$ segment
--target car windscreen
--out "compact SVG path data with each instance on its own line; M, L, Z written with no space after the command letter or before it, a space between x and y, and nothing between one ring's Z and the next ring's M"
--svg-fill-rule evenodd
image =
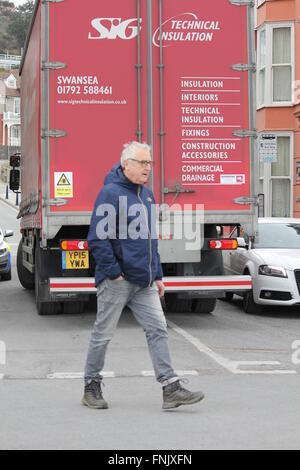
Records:
M294 223L276 223L272 224L266 223L259 223L259 237L257 243L254 244L254 248L265 248L300 249L300 224Z

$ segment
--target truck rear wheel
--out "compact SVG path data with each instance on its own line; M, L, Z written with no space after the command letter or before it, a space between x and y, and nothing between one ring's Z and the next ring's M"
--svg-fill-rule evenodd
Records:
M84 312L85 302L81 301L69 301L63 303L63 313L66 314L80 314Z
M215 308L216 304L216 299L214 298L209 298L207 299L193 299L192 310L195 313L212 313Z
M34 275L31 273L24 267L23 262L23 244L22 240L21 240L18 247L17 256L17 271L19 280L21 284L25 289L32 290L35 288L35 284Z
M165 294L165 302L166 308L168 312L179 313L189 313L191 312L192 304L192 299L182 299L178 298L178 294L174 293L169 293Z
M225 300L229 302L231 302L233 300L234 294L233 292L226 292L225 295Z
M3 274L0 276L2 281L8 281L12 279L12 277L11 268L8 273Z
M218 298L221 299L219 300L230 302L233 300L234 294L233 292L226 292L225 295L225 297Z
M43 292L42 294L43 288L42 290L43 281L40 274L41 272L41 254L40 249L37 244L35 252L35 277L34 275L35 283L35 293L36 307L39 315L53 315L59 313L62 305L58 302L44 301L42 300Z

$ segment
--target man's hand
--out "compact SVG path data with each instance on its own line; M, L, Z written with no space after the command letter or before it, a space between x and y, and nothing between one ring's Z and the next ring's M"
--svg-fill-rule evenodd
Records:
M119 277L115 279L117 281L124 280L124 278L121 274Z
M164 283L160 280L156 280L155 283L157 285L158 289L159 296L160 298L164 296L165 288Z

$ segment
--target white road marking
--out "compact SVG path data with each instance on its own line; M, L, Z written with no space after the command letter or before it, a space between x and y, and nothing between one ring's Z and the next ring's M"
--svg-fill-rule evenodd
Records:
M288 370L284 369L274 370L241 370L237 369L232 373L240 375L252 375L257 374L264 375L272 375L297 374L296 370ZM41 380L45 379L50 380L57 380L84 379L84 372L61 372L59 373L55 373L49 374L43 377L34 377L34 379ZM103 378L111 378L136 377L140 375L143 377L153 377L156 375L152 369L147 371L141 371L140 374L118 374L112 371L107 371L102 373ZM199 376L199 372L195 370L175 370L176 374L180 377L185 376ZM5 376L5 374L0 374L0 380L6 379L11 380L22 379L24 380L33 379L33 377L27 377Z
M84 373L82 372L72 372L64 373L66 372L62 372L58 373L49 374L45 377L48 379L81 379L84 377ZM112 378L116 376L114 372L112 371L105 371L107 372L102 372L102 376L105 378Z
M290 374L296 374L298 373L294 370L279 369L277 370L238 370L234 373L239 375L244 374L252 375L256 374L265 375L271 375Z
M84 373L73 373L69 372L71 373L57 373L49 374L45 377L48 379L79 379L83 378Z
M51 380L58 379L81 379L85 376L83 372L58 372L52 373L47 375L46 378ZM196 376L200 374L195 370L175 370L175 373L179 376ZM123 377L125 374L118 374L113 371L103 371L101 375L105 378L110 378ZM138 374L134 374L134 376L139 375L146 377L154 377L155 375L154 370L143 370Z
M197 376L199 375L198 371L194 370L175 370L175 373L179 376ZM142 375L146 377L154 377L155 375L154 371L152 370L148 370L150 371L142 371Z
M220 365L231 372L231 373L235 373L236 368L236 364L232 361L231 361L219 354L214 352L214 351L201 342L196 338L181 328L171 321L167 320L168 325L172 329L178 334L183 337L195 347L199 352L204 353Z
M278 361L236 361L234 362L238 365L246 365L244 366L251 365L278 365L282 364Z
M189 342L200 352L206 355L230 372L234 374L291 374L297 374L297 371L293 370L280 369L276 370L240 370L238 366L247 365L280 365L280 362L276 361L232 361L217 353L208 347L198 339L181 328L173 322L167 319L168 326L178 334L183 337Z

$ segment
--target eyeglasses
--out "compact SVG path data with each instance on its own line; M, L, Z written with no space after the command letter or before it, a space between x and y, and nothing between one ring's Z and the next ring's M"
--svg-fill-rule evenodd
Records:
M132 158L127 159L133 161L140 163L139 164L145 168L146 168L148 164L149 165L151 169L153 167L154 163L152 160L140 160Z

